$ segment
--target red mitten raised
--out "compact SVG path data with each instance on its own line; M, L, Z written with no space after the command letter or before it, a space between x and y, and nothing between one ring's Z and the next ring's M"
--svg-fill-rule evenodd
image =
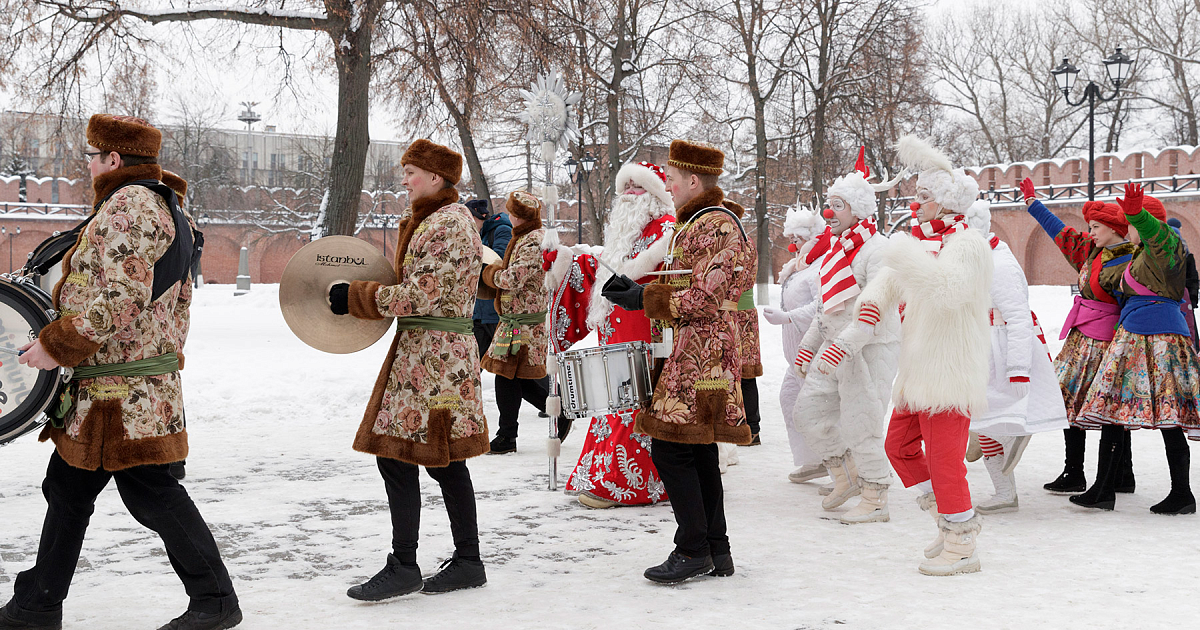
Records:
M1034 185L1031 179L1027 177L1021 181L1019 186L1025 201L1028 201L1036 199L1036 194Z
M1140 213L1143 208L1144 191L1141 185L1133 182L1125 184L1125 197L1116 199L1126 215L1135 215Z
M558 255L558 250L542 250L542 267L543 271L549 271L556 260Z

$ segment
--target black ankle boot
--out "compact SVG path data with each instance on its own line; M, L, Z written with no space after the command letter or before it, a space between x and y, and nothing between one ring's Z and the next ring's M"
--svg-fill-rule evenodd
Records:
M1065 455L1065 463L1064 470L1057 479L1042 486L1048 491L1056 493L1078 493L1086 490L1087 484L1083 471L1086 446L1086 433L1083 429L1073 428L1064 429Z
M564 442L566 437L570 432L573 425L573 421L564 415L560 415L557 421L557 435L560 442Z
M379 601L415 592L422 589L423 583L420 567L415 564L404 564L393 554L388 554L386 566L374 576L362 584L356 585L347 590L347 596L360 601Z
M1119 432L1124 432L1124 428L1116 425L1107 425L1103 428L1099 450L1099 464L1096 480L1092 487L1082 494L1068 497L1073 504L1088 508L1107 510L1115 510L1115 493L1114 486L1124 450L1122 446L1122 438Z
M429 594L440 594L462 589L480 587L485 585L487 581L483 563L478 557L472 558L460 557L457 552L450 559L443 562L437 574L425 580L422 592Z
M1123 445L1124 453L1122 462L1123 462L1118 479L1115 485L1115 492L1120 493L1134 493L1136 489L1136 481L1133 469L1131 447L1131 431L1126 431L1123 437Z
M643 574L649 580L663 584L676 584L695 577L712 573L715 567L711 555L691 557L673 551L668 557L666 561L659 565L648 569Z
M710 575L718 577L725 577L732 576L735 572L735 567L732 558L731 553L726 553L722 554L714 554L712 557L714 568Z
M490 442L490 454L504 454L516 452L516 443L515 439L511 439L503 436L498 436Z
M62 626L61 619L61 610L53 613L27 611L16 605L15 601L11 601L6 605L0 608L0 630L61 630Z
M190 610L165 625L160 627L159 630L227 630L238 626L243 618L240 608L235 606L232 610L221 613L204 613Z
M1166 455L1169 467L1171 480L1171 492L1164 500L1150 508L1153 513L1170 515L1191 514L1196 512L1196 501L1190 489L1190 452L1185 441L1182 448L1174 448L1166 450Z

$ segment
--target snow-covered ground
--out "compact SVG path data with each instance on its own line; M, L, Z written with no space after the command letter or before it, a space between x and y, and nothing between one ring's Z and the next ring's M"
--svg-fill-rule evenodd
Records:
M890 523L845 526L820 509L816 483L795 485L785 479L792 467L776 396L785 365L778 329L762 322L765 375L762 379L763 446L740 448L740 463L725 476L726 506L737 574L727 579L704 578L676 587L654 586L640 574L669 553L674 526L670 505L593 511L546 487L545 422L526 408L517 455L482 457L469 461L478 494L482 549L490 579L486 588L434 597L416 594L380 605L348 600L343 591L381 568L391 540L383 486L372 458L353 451L350 445L389 338L358 354L339 356L312 351L289 332L279 312L275 285L235 298L229 286L209 286L197 292L184 377L191 445L186 486L211 524L237 585L248 630L352 628L773 628L1187 628L1200 617L1200 523L1195 516L1160 517L1147 510L1169 491L1160 438L1149 431L1134 434L1138 493L1120 496L1115 513L1085 512L1040 489L1062 469L1062 437L1057 433L1035 437L1017 472L1022 511L987 518L979 542L983 573L955 578L925 577L915 570L936 530L914 503L915 492L894 486ZM100 496L65 613L65 628L104 630L153 628L182 612L188 601L155 535L130 518L112 485ZM15 574L33 564L45 505L39 487L51 447L26 436L0 451L0 603L8 599ZM428 574L453 550L437 485L427 478L420 564ZM1033 287L1034 304L1056 353L1058 329L1071 302L1066 287ZM583 442L577 432L567 439L560 465L561 488ZM981 463L969 466L973 494L987 497L993 490ZM485 376L488 418L496 418L491 376ZM1089 437L1088 473L1093 474L1096 436Z

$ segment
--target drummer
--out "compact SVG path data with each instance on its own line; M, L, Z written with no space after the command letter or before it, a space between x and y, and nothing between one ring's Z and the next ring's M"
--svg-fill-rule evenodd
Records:
M495 388L499 417L497 433L490 445L491 454L515 453L519 411L523 400L545 413L549 388L546 363L549 340L546 322L547 296L542 286L546 273L542 266L540 245L545 234L541 218L542 204L538 198L526 191L514 191L506 200L506 210L513 225L512 237L507 246L502 261L489 264L483 271L482 281L498 291L493 305L499 316L499 325L487 353L482 359L482 367L495 375Z
M238 599L211 532L186 491L170 473L167 464L182 460L188 452L180 379L192 292L187 265L180 269L171 266L183 241L174 226L187 225L171 213L167 201L148 186L171 192L158 184L163 172L157 163L161 132L140 118L99 114L89 119L84 155L92 180L96 206L75 247L63 258L64 277L54 289L54 305L61 317L44 328L37 341L24 346L20 363L48 371L63 366L76 368L69 397L41 436L55 443L42 488L48 503L36 564L16 577L13 598L0 612L0 628L61 628L62 611L97 496L112 478L132 516L162 537L169 559L190 598L187 612L162 628L197 630L235 627L242 619ZM104 377L79 378L101 366L108 371ZM155 298L154 293L163 278L174 280Z
M644 576L653 582L673 584L701 575L729 576L734 572L724 513L723 492L716 442L749 444L752 438L742 401L741 384L742 365L734 313L745 282L741 274L754 273L746 240L738 219L723 206L724 194L716 182L723 169L724 154L714 147L677 140L670 145L666 184L676 206L677 232L668 271L691 270L645 287L622 275L611 278L601 295L627 310L643 310L649 318L664 321L675 329L675 347L658 377L650 408L637 415L636 431L652 436L652 456L671 501L678 527L674 540L675 548L666 561L645 571Z
M354 443L355 450L375 455L387 493L392 523L392 549L383 568L373 578L348 590L349 598L376 602L418 591L437 593L485 585L487 577L480 556L475 496L471 476L465 460L488 452L487 427L483 412L479 372L479 357L473 336L472 315L482 264L482 245L468 209L460 203L456 185L462 173L462 155L422 138L412 143L402 157L403 181L411 202L400 223L396 259L397 285L389 286L363 281L333 285L329 294L332 312L364 319L397 318L398 330L381 370ZM421 503L419 465L439 483L450 523L456 552L437 574L424 581L417 560Z

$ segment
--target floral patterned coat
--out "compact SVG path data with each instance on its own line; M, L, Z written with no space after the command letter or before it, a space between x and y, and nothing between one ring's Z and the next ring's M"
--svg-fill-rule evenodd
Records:
M751 293L751 305L744 309L740 308L732 314L738 327L739 347L741 358L741 379L752 379L763 375L758 315L757 307L753 306ZM758 261L757 248L752 238L745 243L747 251L747 262L745 266L745 273L740 274L742 294L753 291ZM727 200L723 204L741 217L744 211L741 206Z
M60 317L42 330L39 337L44 348L60 365L71 367L123 363L182 351L188 332L192 289L189 282L177 283L152 302L153 267L175 239L175 225L166 200L146 187L128 186L119 190L100 206L62 262L63 276L52 294ZM169 463L185 459L188 449L179 371L148 377L106 377L76 381L75 406L63 419L64 429L47 426L40 438L53 440L61 457L70 465L83 469L116 471L140 465ZM122 168L95 178L93 184L98 201L127 182L161 177L161 169L153 164Z
M742 361L739 350L739 338L734 313L745 282L742 273L753 273L748 247L736 222L727 213L710 212L688 225L690 219L704 208L721 205L724 195L720 188L713 187L679 209L674 258L668 269L693 269L691 274L663 277L671 280L647 286L644 295L644 306L647 317L665 321L674 328L674 347L657 380L650 408L637 415L636 430L658 439L681 443L702 444L721 442L748 444L752 436L746 423L740 383Z
M438 467L489 452L488 432L482 406L478 349L472 334L418 329L398 330L380 372L354 443L355 450L428 467ZM416 200L401 223L396 262L398 285L383 286L375 282L352 282L349 294L350 315L363 318L426 316L472 318L481 267L482 242L467 208L457 202L457 192L452 187Z
M546 362L549 340L548 328L544 316L541 323L519 327L518 335L522 344L517 354L501 354L497 347L503 340L504 315L512 314L546 313L548 297L542 283L547 272L542 268L541 243L545 232L539 219L515 228L501 263L493 263L484 269L482 279L485 284L496 289L495 309L502 318L496 334L482 362L483 369L506 378L539 379L546 376Z

